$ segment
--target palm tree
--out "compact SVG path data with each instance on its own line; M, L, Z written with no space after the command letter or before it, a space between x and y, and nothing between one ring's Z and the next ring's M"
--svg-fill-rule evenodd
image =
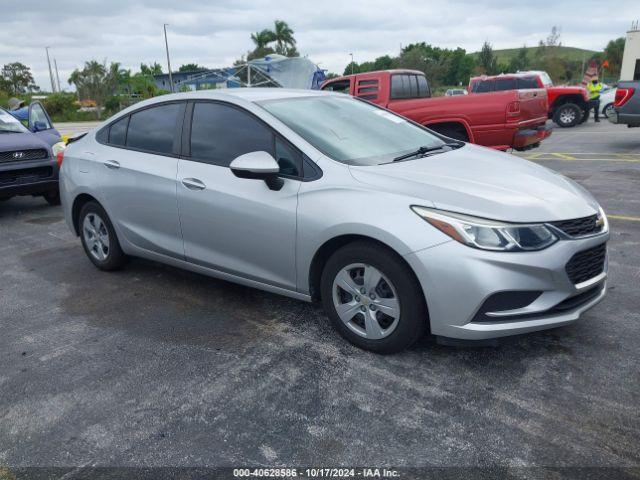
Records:
M279 20L275 20L275 28L274 33L276 45L275 51L279 54L289 56L293 56L298 53L295 46L297 42L293 36L294 32L285 21Z
M265 30L251 34L251 39L254 43L257 49L264 49L270 43L276 40L276 34L272 31L268 29L263 29Z

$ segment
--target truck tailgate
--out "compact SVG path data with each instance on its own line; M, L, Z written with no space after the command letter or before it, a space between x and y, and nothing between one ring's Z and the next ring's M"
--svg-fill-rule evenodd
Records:
M519 122L524 126L543 123L547 120L548 104L547 93L545 89L525 89L517 91L517 100L520 105L520 111Z

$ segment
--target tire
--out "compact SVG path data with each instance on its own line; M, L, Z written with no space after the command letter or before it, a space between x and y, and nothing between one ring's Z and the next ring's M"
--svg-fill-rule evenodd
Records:
M53 206L57 206L61 204L59 190L54 191L43 194L43 198L46 200L49 205Z
M323 270L321 278L321 294L323 305L335 329L347 340L360 348L380 353L392 353L404 350L424 335L428 328L428 316L426 304L422 290L412 271L398 255L373 242L359 241L344 246L331 255ZM368 285L369 290L358 290L364 289L368 280L378 278Z
M556 124L562 128L569 128L575 126L582 120L583 114L581 109L578 105L571 103L566 103L557 107L554 112L553 119Z
M579 123L582 124L587 122L589 118L590 114L590 110L588 109L583 109L582 111L582 115L581 119Z
M127 258L121 248L112 224L106 212L98 203L92 201L85 204L81 210L78 219L78 224L79 232L83 247L88 257L96 267L101 270L110 271L117 270L121 268L125 265Z
M605 118L609 118L611 114L615 111L614 104L615 103L608 103L603 109L602 111Z

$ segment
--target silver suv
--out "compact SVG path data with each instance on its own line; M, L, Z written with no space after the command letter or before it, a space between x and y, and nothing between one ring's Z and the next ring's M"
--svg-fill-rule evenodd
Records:
M205 91L162 96L127 108L67 148L61 170L61 191L66 221L81 240L89 259L102 271L123 267L127 256L138 256L307 301L320 299L336 329L353 344L382 353L405 349L428 330L436 336L470 340L492 338L559 326L572 322L605 296L607 219L591 195L569 179L521 158L446 138L386 110L342 94L275 89L234 89L223 92Z

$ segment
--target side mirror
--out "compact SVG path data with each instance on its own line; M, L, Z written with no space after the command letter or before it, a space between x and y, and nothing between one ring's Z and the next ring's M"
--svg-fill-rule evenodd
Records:
M33 125L33 131L36 132L40 131L47 130L47 126L46 122L40 121L35 121Z
M256 151L241 155L233 160L230 165L231 171L239 178L264 180L269 188L273 190L280 190L285 182L277 176L280 169L278 164L271 154L264 151Z

